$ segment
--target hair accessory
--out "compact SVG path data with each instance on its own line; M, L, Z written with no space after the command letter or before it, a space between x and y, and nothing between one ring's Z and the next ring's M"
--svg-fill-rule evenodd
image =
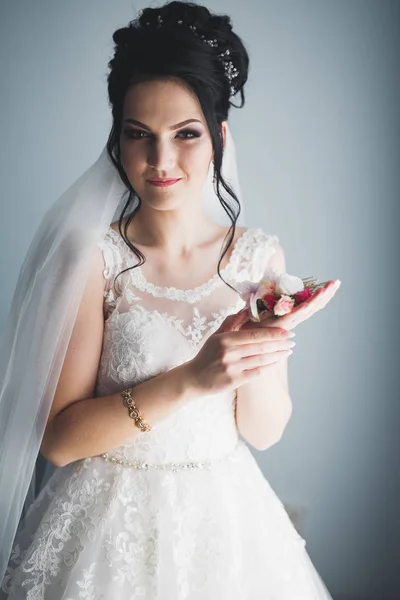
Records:
M230 86L230 97L233 97L236 93L235 87L232 82L239 74L238 70L230 59L228 60L225 59L226 56L230 57L230 50L228 49L218 54L218 59L222 62L225 71L225 75L229 82ZM218 39L207 39L202 33L201 35L197 34L197 27L193 25L189 25L189 27L192 31L196 33L201 40L207 43L212 47L218 47ZM163 22L161 15L157 15L157 28L160 28L162 26ZM183 21L178 19L177 24L179 25L183 25ZM150 22L146 22L146 26L150 26Z

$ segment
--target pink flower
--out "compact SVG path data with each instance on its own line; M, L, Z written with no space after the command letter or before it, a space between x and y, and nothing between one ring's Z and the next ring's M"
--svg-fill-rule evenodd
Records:
M274 307L274 314L277 316L282 316L291 312L294 306L295 300L289 296L285 295L282 295L277 302Z
M267 310L272 310L274 307L278 299L274 294L266 294L266 295L262 297L262 300L265 304Z
M309 288L305 288L305 289L295 294L295 301L297 305L298 305L305 301L312 296L312 292L311 291Z

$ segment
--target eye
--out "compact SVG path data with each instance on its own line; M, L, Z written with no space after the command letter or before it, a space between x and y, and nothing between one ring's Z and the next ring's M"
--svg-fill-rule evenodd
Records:
M200 137L201 135L198 131L194 130L184 130L178 133L180 134L177 135L183 134L187 134L194 137L186 138L184 139L192 139Z
M124 131L124 135L129 138L134 139L143 139L142 137L138 137L142 134L145 135L146 133L146 132L138 130L129 129Z
M124 135L129 138L137 140L144 139L148 136L147 132L140 130L128 129L124 131ZM195 130L188 129L180 131L177 136L185 135L184 139L188 140L197 138L201 136L201 133Z

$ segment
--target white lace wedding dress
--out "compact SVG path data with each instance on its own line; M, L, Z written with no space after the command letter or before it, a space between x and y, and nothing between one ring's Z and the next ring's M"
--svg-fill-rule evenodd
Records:
M282 504L263 475L249 448L239 436L235 420L235 392L225 392L190 401L132 441L109 452L108 459L100 456L80 460L57 469L31 506L17 533L8 569L1 586L0 599L16 600L332 600L307 553L304 541L292 524ZM110 228L99 246L105 261L105 298L107 315L96 396L111 394L152 377L194 357L203 343L220 325L226 316L242 308L244 301L216 275L204 285L191 290L158 287L146 281L140 268L131 269L117 279L118 296L112 288L113 279L122 269L137 263L136 257L117 232ZM279 239L258 228L250 228L240 235L222 275L234 286L235 281L259 279Z

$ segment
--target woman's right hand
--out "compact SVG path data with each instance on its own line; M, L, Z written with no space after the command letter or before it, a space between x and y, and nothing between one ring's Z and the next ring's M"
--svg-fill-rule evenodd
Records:
M269 328L262 327L239 331L235 330L248 318L247 311L241 311L227 317L218 329L206 341L196 356L186 364L191 385L198 392L211 394L229 390L235 389L252 379L261 375L280 360L287 358L290 353L290 349L294 344L288 339L295 334L277 327Z

